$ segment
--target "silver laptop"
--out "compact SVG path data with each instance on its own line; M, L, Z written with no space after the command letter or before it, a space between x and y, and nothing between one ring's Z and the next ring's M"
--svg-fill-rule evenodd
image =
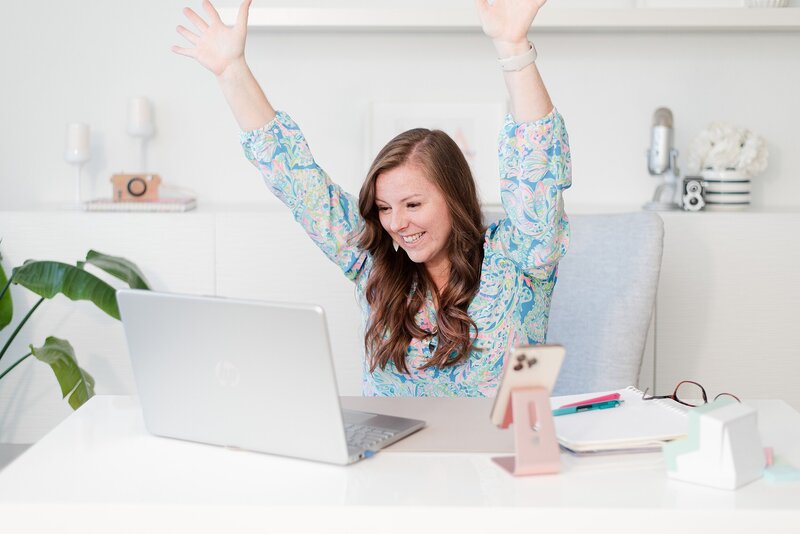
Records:
M424 427L424 421L363 412L343 411L340 406L324 311L318 306L172 294L141 290L119 290L117 296L146 427L150 433L163 436L338 464L348 464L370 456L376 451Z

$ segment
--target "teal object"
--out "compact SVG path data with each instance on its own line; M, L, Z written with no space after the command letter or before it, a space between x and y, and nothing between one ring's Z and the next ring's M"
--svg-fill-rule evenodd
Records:
M611 401L573 406L564 408L560 408L553 410L553 416L561 416L580 412L613 408L618 406L622 403L617 400L611 400Z
M768 467L765 469L763 474L765 479L771 482L779 482L800 481L800 468L797 468L792 465L780 463Z

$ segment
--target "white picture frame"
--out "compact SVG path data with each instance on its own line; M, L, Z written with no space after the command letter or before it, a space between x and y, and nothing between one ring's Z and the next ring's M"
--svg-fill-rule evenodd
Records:
M366 167L368 168L379 151L396 135L410 129L419 127L442 130L452 137L463 151L474 176L482 205L487 207L500 206L499 163L497 153L499 133L503 125L508 106L506 101L468 102L402 102L376 101L371 104Z

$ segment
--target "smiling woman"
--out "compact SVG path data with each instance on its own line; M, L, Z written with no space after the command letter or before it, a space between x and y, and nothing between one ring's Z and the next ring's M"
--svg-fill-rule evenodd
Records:
M365 346L371 356L370 372L374 373L377 367L384 369L390 360L395 368L407 373L406 349L413 338L438 337L438 349L421 368L453 366L467 358L473 345L473 332L479 329L465 309L480 284L484 229L476 188L467 161L455 142L442 131L421 129L408 130L394 138L380 152L371 166L361 190L359 206L365 225L358 245L373 256L374 266L366 287L367 304L375 311L367 327ZM435 323L438 332L418 327L413 320L429 293L437 313ZM396 245L391 249L387 246L390 241Z
M568 221L563 208L562 191L571 185L571 161L566 130L561 116L554 108L535 64L536 50L527 39L527 31L545 0L475 0L484 32L495 46L514 112L506 117L499 144L501 198L507 216L487 228L483 225L475 183L467 162L455 142L442 131L415 128L399 135L378 152L357 199L335 184L317 164L299 127L287 113L273 109L248 67L244 55L250 0L243 1L234 27L225 26L209 0L203 0L208 22L188 7L184 13L197 29L177 28L193 47L173 47L173 51L193 58L214 73L243 132L240 137L247 158L259 169L268 187L291 211L313 241L355 284L366 330L363 393L370 395L494 396L507 352L517 345L544 343L558 261L566 253L569 237Z

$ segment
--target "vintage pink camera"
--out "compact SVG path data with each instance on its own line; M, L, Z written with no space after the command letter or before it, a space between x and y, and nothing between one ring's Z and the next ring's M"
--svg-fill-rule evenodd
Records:
M113 190L112 200L116 202L153 202L158 200L158 191L161 181L160 175L155 174L114 174L111 179Z

